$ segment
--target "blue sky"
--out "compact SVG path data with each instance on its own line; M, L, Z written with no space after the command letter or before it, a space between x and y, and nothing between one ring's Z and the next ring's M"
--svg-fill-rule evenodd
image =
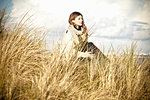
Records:
M0 9L7 8L8 12L11 11L12 7L12 0L0 0Z
M96 45L102 50L105 48L105 51L109 50L112 44L114 48L120 48L118 49L124 50L125 48L130 46L132 42L137 42L137 51L140 51L139 50L143 53L150 53L150 45L149 47L150 41L150 0L0 0L0 8L5 7L3 6L7 4L9 7L10 15L11 17L16 19L23 15L28 11L30 10L29 16L34 14L33 19L33 23L34 21L35 25L40 25L46 27L49 31L47 38L49 45L54 39L53 35L57 35L58 39L57 40L61 40L62 35L65 30L68 26L68 20L70 13L74 11L78 11L82 13L85 21L85 23L89 30L94 24L94 26L90 32L91 32L95 33L90 37L89 36L89 41L91 41Z

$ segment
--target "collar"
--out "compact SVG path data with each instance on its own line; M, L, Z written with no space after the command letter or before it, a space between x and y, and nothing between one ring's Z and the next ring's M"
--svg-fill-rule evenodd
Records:
M81 30L77 30L73 25L69 25L69 29L73 31L78 35L82 35L83 33L83 28L81 26Z

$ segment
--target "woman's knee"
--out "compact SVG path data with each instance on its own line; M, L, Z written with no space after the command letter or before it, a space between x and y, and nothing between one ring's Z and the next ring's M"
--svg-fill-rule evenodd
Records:
M88 45L95 45L91 42L88 42Z

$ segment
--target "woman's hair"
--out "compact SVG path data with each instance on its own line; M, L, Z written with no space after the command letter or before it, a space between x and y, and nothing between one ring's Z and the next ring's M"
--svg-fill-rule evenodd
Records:
M69 20L68 20L71 25L75 25L72 21L72 20L76 20L74 19L80 15L83 17L83 15L79 12L74 12L70 14ZM82 24L83 29L83 33L86 34L86 38L88 38L87 29L87 28L84 23L84 18Z

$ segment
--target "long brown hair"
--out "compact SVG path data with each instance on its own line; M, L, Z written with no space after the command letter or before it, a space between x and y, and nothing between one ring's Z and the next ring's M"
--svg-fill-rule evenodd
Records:
M75 24L71 21L74 20L76 20L74 19L80 15L82 16L83 19L83 17L83 15L79 12L74 12L70 14L68 22L72 25L73 25ZM84 18L82 23L83 33L84 34L86 35L86 39L87 41L88 37L87 31L88 33L87 28L84 23Z

